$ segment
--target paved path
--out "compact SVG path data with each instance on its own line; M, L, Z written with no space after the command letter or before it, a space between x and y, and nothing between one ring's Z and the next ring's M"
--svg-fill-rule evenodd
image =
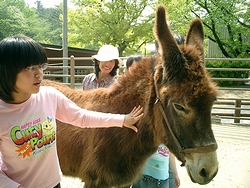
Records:
M239 126L231 125L213 124L213 128L214 132L218 145L218 153L219 167L219 171L216 177L207 185L201 185L192 183L188 176L185 168L178 165L178 170L181 181L181 185L180 188L250 188L250 126ZM82 188L84 184L78 179L74 178L64 177L62 181L62 188ZM179 164L179 162L176 163Z

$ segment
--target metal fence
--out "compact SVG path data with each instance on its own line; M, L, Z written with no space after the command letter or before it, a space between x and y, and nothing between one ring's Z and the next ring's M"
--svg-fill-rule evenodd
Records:
M233 123L242 123L250 124L250 83L248 88L247 84L246 87L219 87L219 90L224 90L245 92L249 92L249 95L245 95L241 97L233 98L229 97L225 98L218 98L213 107L212 111L212 115L216 121L220 121L225 119L229 120L233 120ZM81 57L83 58L71 56L70 58L48 58L50 63L49 70L51 71L45 73L44 77L48 79L56 79L60 78L61 79L66 77L69 78L69 83L64 83L73 89L77 89L81 88L81 83L76 83L76 79L83 79L87 74L76 74L77 70L90 70L88 72L93 72L93 66L76 66L76 61L83 60L90 60L90 57ZM236 58L205 58L205 62L208 61L232 61L249 62L250 64L250 59ZM208 71L250 71L250 68L207 68ZM213 76L212 81L220 80L235 81L250 82L250 78L214 78ZM59 61L63 62L63 60L69 60L69 66L63 66L62 67L63 63L59 63L53 64L53 62L57 62ZM66 71L70 73L68 75L62 74L63 70L68 70ZM123 66L119 71L121 74L124 70ZM59 70L56 74L54 70ZM125 56L121 59L127 59Z

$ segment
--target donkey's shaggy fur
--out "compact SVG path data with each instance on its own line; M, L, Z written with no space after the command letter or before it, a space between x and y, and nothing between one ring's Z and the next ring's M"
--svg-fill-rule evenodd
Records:
M120 187L118 186L129 185L136 180L139 176L146 159L156 151L159 144L164 143L175 155L181 162L186 162L186 166L191 179L195 182L202 184L208 184L216 174L218 169L218 165L216 151L211 151L203 153L196 153L186 154L183 161L176 145L166 125L158 105L155 105L156 97L156 90L154 82L156 82L162 104L172 130L183 148L193 148L202 147L216 143L211 127L211 109L216 96L215 87L206 72L204 66L203 43L204 36L202 22L197 19L192 22L184 44L179 47L172 35L166 23L165 14L165 7L159 6L156 16L156 22L154 31L160 47L159 56L143 58L139 63L133 76L127 72L122 76L109 88L102 88L86 91L81 91L73 90L62 84L44 80L43 85L50 85L56 88L81 107L86 109L110 113L118 113L122 114L129 113L135 105L140 105L144 107L144 116L135 124L138 128L138 133L126 128L87 129L83 129L58 122L57 133L57 142L58 152L61 168L64 174L81 178L87 188L109 188L113 186Z

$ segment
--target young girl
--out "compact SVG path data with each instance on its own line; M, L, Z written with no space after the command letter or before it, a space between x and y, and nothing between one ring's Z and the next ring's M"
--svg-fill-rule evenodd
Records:
M105 127L128 127L137 132L136 126L133 126L143 115L141 107L134 108L131 113L127 115L111 114L90 111L82 109L66 97L60 92L52 87L42 86L43 72L47 66L47 57L45 51L41 45L32 39L21 35L16 36L3 39L0 43L0 140L0 156L2 160L0 168L0 188L51 188L55 187L59 188L62 175L59 165L56 147L56 118L60 121L84 128Z
M157 187L166 188L178 188L180 185L180 180L178 176L175 160L175 156L171 153L165 145L161 144L160 146L159 144L157 151L147 159L146 163L143 168L142 176L137 182L132 185L132 188L159 188ZM170 174L169 170L171 169L172 170L174 181L173 185L170 185Z

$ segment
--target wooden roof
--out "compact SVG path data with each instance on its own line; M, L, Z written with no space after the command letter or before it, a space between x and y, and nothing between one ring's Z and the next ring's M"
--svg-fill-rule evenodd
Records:
M55 58L59 57L59 58L63 57L63 50L62 46L58 45L44 44L41 43L41 44L44 48L47 54L47 57L50 58ZM97 54L97 50L93 50L78 48L68 47L68 55L70 58L73 54L74 57L90 57L93 55ZM94 63L90 60L78 60L77 62L76 60L76 65L87 66L92 66L93 64ZM52 62L55 63L57 62Z

